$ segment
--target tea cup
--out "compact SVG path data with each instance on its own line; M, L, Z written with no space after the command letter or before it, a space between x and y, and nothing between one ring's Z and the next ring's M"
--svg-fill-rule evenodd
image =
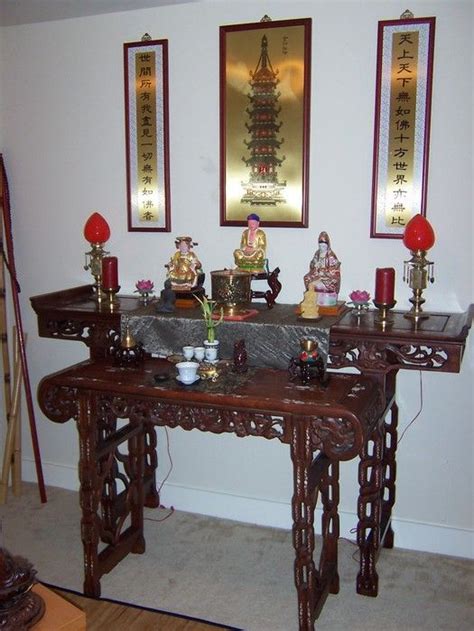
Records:
M204 360L205 354L205 348L201 346L199 346L194 348L194 356L196 360L200 362Z
M186 361L190 361L193 357L194 353L194 347L192 346L183 346L182 348L182 352L184 357Z
M178 362L176 365L179 374L178 375L180 381L184 384L188 385L194 383L198 377L197 372L199 366L199 362L184 361L186 362Z

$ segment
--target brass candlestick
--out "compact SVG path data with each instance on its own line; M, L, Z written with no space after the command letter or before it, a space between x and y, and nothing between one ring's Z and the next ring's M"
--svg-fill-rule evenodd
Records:
M413 292L412 296L409 300L412 304L412 308L408 313L404 314L404 317L417 321L430 317L422 311L422 306L426 300L422 297L423 290L427 287L428 281L434 283L434 263L426 259L427 251L419 249L411 251L412 258L404 262L404 271L403 280L408 283Z
M102 259L110 253L104 250L103 243L91 243L91 250L85 253L85 261L84 270L90 270L95 280L94 286L96 301L101 304L103 298L103 294L101 285L102 283Z
M115 306L117 305L119 301L117 300L116 296L120 290L120 286L118 286L114 288L107 288L103 287L102 289L105 294L108 306L109 306L110 311L113 311Z
M393 319L392 315L390 314L390 310L395 306L396 302L395 300L389 303L381 303L374 300L374 304L378 311L374 318L375 322L385 324L392 321Z

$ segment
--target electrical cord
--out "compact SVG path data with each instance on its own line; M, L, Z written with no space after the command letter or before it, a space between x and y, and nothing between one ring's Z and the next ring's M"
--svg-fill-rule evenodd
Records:
M397 441L397 448L404 436L407 431L412 425L420 415L423 409L424 400L423 393L423 386L422 371L419 371L420 397L420 403L418 411L412 419L404 429ZM356 543L347 538L342 538L340 539L344 539L352 544L357 545ZM352 556L354 561L358 561L354 556L359 553L356 550ZM352 528L349 533L353 533L357 532L357 528Z
M415 421L420 415L423 409L423 388L422 371L419 371L420 394L420 406L418 411L413 418L404 429L397 442L397 446L399 445L404 436L407 431Z
M166 443L166 449L170 464L169 470L161 482L157 490L158 496L160 496L162 488L165 483L169 477L173 469L173 461L171 456L170 445L170 441L168 429L165 425ZM164 509L169 511L164 517L157 519L156 518L144 517L144 521L145 520L156 522L162 522L169 518L173 514L175 510L174 506L166 507L160 503L159 508Z

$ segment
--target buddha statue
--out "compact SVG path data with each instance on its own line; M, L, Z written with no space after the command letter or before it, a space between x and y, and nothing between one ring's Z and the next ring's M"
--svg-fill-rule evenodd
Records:
M259 228L260 218L256 213L248 214L247 221L248 228L244 230L241 239L240 247L234 251L234 260L237 267L250 272L261 272L265 271L266 259L266 237L264 231Z

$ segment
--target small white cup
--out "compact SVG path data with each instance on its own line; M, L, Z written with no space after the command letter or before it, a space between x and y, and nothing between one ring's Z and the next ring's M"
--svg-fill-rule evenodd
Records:
M184 362L180 362L175 365L178 371L180 381L185 384L191 384L196 380L197 376L197 371L200 365L196 362L191 362L188 361Z
M194 356L196 360L200 362L204 360L205 354L205 348L203 347L195 347L194 350Z
M193 357L194 353L194 347L192 346L183 346L182 348L182 352L184 357L186 361L190 361Z

